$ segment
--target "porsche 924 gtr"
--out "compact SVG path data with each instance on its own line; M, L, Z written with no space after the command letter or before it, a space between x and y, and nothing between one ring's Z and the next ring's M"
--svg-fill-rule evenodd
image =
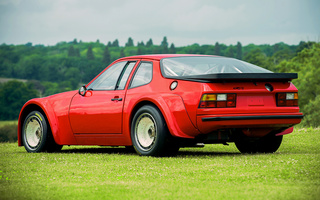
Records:
M28 152L56 151L61 150L63 145L92 145L133 147L138 154L149 156L175 155L181 147L203 146L205 144L226 144L233 141L241 153L249 153L262 152L269 153L277 151L282 141L283 135L291 133L294 125L300 123L304 115L299 112L298 101L298 89L290 82L298 77L296 73L275 73L260 67L236 59L223 57L202 55L174 55L145 55L127 57L116 60L90 82L82 87L77 91L71 91L42 98L31 99L23 107L19 115L18 128L18 146L24 146Z

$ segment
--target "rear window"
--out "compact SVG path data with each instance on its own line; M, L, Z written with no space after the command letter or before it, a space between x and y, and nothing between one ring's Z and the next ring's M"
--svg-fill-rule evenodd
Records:
M216 74L227 73L273 73L273 72L249 63L235 59L231 58L219 57L192 56L188 57L179 57L165 58L161 60L161 70L164 77L180 77L196 75Z

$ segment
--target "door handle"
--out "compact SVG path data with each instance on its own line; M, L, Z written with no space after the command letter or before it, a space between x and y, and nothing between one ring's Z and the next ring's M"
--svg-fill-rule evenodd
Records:
M116 96L117 97L112 98L111 101L122 101L122 98L120 98Z

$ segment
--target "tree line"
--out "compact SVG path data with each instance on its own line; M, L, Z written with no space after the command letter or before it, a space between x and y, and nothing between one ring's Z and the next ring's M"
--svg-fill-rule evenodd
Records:
M16 119L19 112L17 107L28 99L35 97L41 97L65 91L77 89L81 85L87 83L112 62L117 59L126 56L146 54L204 54L231 57L246 61L276 72L299 72L299 79L293 81L299 89L300 99L300 106L304 112L311 112L315 106L319 106L319 79L316 70L320 69L319 62L320 58L319 53L319 43L302 41L297 45L289 45L281 42L271 45L268 44L260 45L251 44L244 46L239 42L233 45L227 45L217 42L213 44L203 45L196 44L180 47L176 47L173 43L169 43L165 36L160 44L154 44L151 38L145 42L141 41L136 43L130 36L124 46L119 46L119 40L110 41L105 44L98 40L95 42L83 42L76 39L69 42L60 42L53 46L35 45L29 43L22 45L8 45L4 44L0 45L0 78L12 78L29 80L28 83L17 82L0 84L0 120ZM16 97L9 98L7 93L16 89L14 88L20 88L21 95L24 99L10 111L7 105L14 102ZM315 126L314 122L306 116L305 124ZM25 90L29 95L28 97L22 94ZM308 88L310 86L306 83L312 83L312 87Z

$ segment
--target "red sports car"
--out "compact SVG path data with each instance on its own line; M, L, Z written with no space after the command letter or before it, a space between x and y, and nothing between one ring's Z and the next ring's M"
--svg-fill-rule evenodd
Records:
M298 77L296 73L275 73L251 64L235 59L223 57L199 55L146 55L127 57L116 60L89 83L76 91L72 91L41 98L32 99L25 104L20 113L18 125L18 141L19 147L23 145L28 152L56 151L61 150L62 145L93 145L133 147L139 155L154 156L173 155L182 147L202 146L208 144L235 142L239 151L245 153L266 152L274 152L279 148L284 134L291 133L294 125L300 123L304 115L299 112L298 101L298 90L290 81Z

